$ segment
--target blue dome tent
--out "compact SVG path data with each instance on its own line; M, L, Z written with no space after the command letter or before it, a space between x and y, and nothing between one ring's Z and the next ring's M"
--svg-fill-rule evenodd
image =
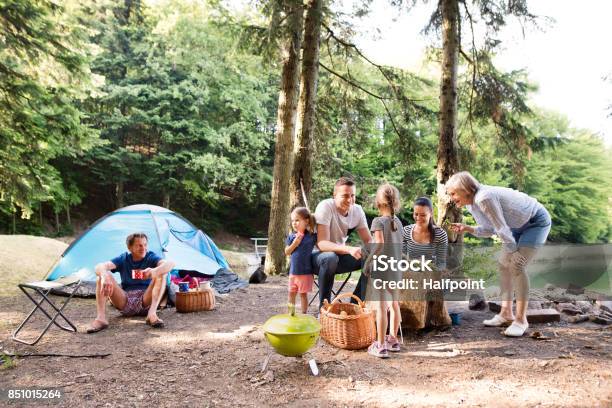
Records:
M50 271L46 279L54 280L76 274L84 282L96 282L95 265L101 262L107 261L128 250L125 241L128 235L135 232L144 232L148 237L148 248L166 259L171 259L176 265L174 270L196 271L206 275L215 276L220 272L227 278L230 273L233 281L239 283L238 287L245 287L245 283L229 270L229 265L211 238L177 213L162 207L144 204L138 204L115 210L98 220L66 249L59 260ZM115 278L119 281L119 274L114 274ZM226 292L220 287L216 288L221 292ZM231 287L227 291L235 288Z

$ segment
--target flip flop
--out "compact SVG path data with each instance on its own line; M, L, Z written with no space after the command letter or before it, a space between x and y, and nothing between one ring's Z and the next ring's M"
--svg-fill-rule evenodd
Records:
M105 329L109 326L107 323L104 323L99 320L95 319L92 325L87 328L86 331L87 334L91 334L99 332ZM95 325L96 322L99 323L99 327Z
M152 322L147 318L145 321L147 325L151 326L153 328L160 328L164 327L164 321L158 318L155 322Z

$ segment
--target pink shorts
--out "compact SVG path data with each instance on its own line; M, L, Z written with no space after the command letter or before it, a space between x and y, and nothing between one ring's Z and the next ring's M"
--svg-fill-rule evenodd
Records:
M314 279L312 273L307 275L290 275L289 279L288 290L293 293L295 292L300 293L308 293L312 291Z

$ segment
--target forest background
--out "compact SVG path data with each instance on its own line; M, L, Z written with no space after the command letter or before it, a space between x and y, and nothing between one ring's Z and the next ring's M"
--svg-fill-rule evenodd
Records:
M213 236L222 230L245 237L268 235L279 121L279 90L283 93L283 42L291 1L261 2L239 12L226 3L215 1L98 1L5 1L1 2L0 97L0 233L59 236L76 234L108 212L133 203L150 203L173 209ZM581 243L609 242L612 237L612 151L591 130L571 128L567 116L532 105L528 96L537 88L522 70L502 72L492 64L499 45L495 30L513 16L535 25L545 18L529 15L524 2L482 1L454 1L463 14L459 21L459 45L472 43L470 24L484 24L488 29L482 48L458 48L455 144L460 168L471 171L481 182L520 189L542 201L553 217L550 241ZM341 174L354 177L358 184L358 202L374 216L373 194L382 180L398 185L404 202L401 219L412 222L410 203L416 196L436 196L441 143L441 77L421 76L406 70L375 64L352 43L356 33L355 18L368 13L369 2L357 3L351 13L336 10L331 2L320 2L320 39L318 83L310 157L312 185L307 187L310 206L331 195L333 183ZM432 19L422 23L431 44L424 63L439 68L443 60L441 4L431 1ZM409 14L411 2L396 1L388 5Z

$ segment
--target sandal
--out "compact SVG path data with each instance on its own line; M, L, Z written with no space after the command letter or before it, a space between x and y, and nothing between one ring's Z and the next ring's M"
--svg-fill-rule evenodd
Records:
M97 319L95 319L92 323L86 330L86 334L91 334L99 332L105 329L109 326L108 323L105 323ZM96 322L100 324L96 326Z
M484 319L483 324L488 327L495 327L508 326L514 321L505 319L505 318L498 314L497 314L491 319L485 320Z
M147 317L145 321L147 325L151 326L153 328L163 328L164 326L164 321L158 318L156 321L153 322Z

